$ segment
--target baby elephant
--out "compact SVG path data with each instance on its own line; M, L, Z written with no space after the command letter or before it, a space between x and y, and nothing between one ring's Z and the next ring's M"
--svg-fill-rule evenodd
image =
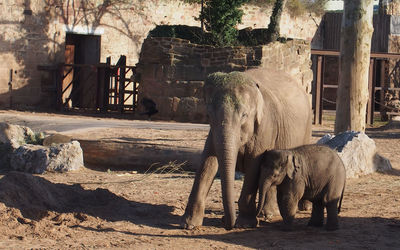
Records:
M338 215L339 214L345 186L346 172L343 163L335 151L326 146L320 145L306 145L288 150L271 150L264 153L261 165L261 170L259 182L259 194L258 215L262 212L267 193L271 186L277 186L277 197L279 209L284 223L284 229L290 230L297 208L298 201L303 198L312 202L312 211L311 218L308 223L309 226L322 227L324 219L324 209L326 206L327 212L327 217L326 230L334 230L338 229Z

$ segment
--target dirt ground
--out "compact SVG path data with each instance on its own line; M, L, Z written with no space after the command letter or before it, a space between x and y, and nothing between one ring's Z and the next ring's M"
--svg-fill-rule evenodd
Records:
M220 222L222 211L220 180L216 179L211 189L207 202L204 226L191 231L181 229L179 225L193 182L193 173L180 171L176 173L139 173L135 171L100 171L86 168L77 172L63 173L47 173L43 175L35 175L13 172L5 173L0 180L0 248L15 249L39 248L48 249L126 248L135 249L338 249L400 249L400 244L400 130L399 125L368 129L368 135L375 140L379 153L383 156L389 158L394 169L387 173L376 173L356 179L348 179L340 217L340 230L329 233L323 229L308 228L306 225L310 212L299 212L295 224L295 231L285 232L280 230L281 219L278 215L269 223L263 222L258 228L225 230ZM125 128L116 130L102 129L81 134L73 134L77 138L91 138L122 137L174 146L202 147L207 134L205 130L179 130L133 129ZM333 130L330 124L323 126L313 126L313 141ZM242 181L237 179L235 186L238 198ZM175 167L186 159L176 159Z

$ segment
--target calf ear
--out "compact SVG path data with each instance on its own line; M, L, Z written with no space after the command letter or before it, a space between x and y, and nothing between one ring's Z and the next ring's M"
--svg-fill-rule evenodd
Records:
M294 175L294 168L293 159L293 155L289 154L288 156L287 154L286 165L286 172L289 179L293 179Z
M292 154L288 154L287 159L286 169L288 178L293 179L297 171L300 166L299 158L298 160L297 157Z

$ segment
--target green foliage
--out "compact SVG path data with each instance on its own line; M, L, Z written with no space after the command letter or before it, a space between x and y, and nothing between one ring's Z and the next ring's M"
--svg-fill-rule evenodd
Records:
M181 25L159 25L149 32L149 37L167 37L184 39L188 40L192 43L201 44L211 45L215 45L210 33L206 32L202 32L200 27ZM256 46L266 44L267 38L267 28L258 29L254 29L246 28L247 29L238 30L238 35L236 44L246 46Z
M247 0L210 0L205 3L203 11L199 18L204 21L204 24L207 31L211 33L211 37L213 42L216 46L229 46L236 45L237 43L238 30L236 28L237 24L241 23L241 19L243 15L243 12L240 8L244 2L247 2Z
M267 43L268 35L268 30L265 28L257 29L253 29L247 28L245 29L239 30L238 41L239 45L250 46L255 46L262 45Z
M26 144L43 145L44 135L42 132L36 132L38 133L28 134L25 139L25 144Z
M149 36L152 37L167 37L185 39L191 41L192 43L203 44L212 44L211 39L211 35L202 31L200 27L181 25L159 25L149 32Z

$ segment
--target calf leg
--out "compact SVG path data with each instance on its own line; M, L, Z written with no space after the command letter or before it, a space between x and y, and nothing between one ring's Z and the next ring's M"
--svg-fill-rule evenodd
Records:
M292 229L293 220L294 220L297 209L299 199L297 199L292 195L281 195L278 191L278 204L281 215L283 219L283 230L288 231Z
M326 204L327 212L327 220L326 229L329 231L337 230L339 228L338 223L338 199L334 199L336 200L331 201Z
M312 212L311 217L308 223L308 226L321 227L323 226L324 216L324 205L322 201L321 200L317 200L312 203Z

